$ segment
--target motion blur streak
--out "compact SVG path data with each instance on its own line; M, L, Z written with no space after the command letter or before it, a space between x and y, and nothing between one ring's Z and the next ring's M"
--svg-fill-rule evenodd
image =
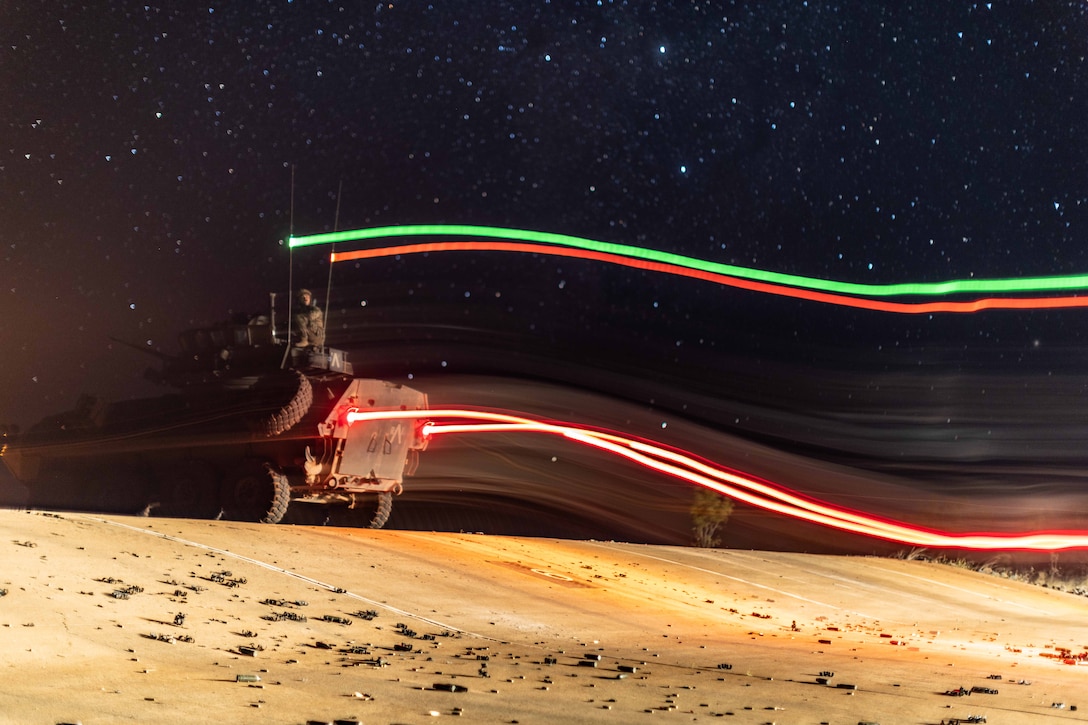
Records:
M404 225L345 231L290 238L287 246L294 247L407 236L467 236L497 239L508 239L567 247L647 260L746 279L751 279L796 287L872 297L900 296L904 295L927 296L967 293L1024 292L1043 292L1049 290L1088 289L1088 275L1073 275L1025 278L955 280L933 283L868 284L842 282L767 271L707 261L682 255L627 245L602 242L562 234L473 225Z
M736 288L817 302L876 311L907 314L968 313L994 309L1047 309L1088 307L1088 297L984 298L974 300L907 303L868 299L750 280L689 266L647 260L620 254L522 242L448 241L395 246L331 253L330 261L338 262L413 254L456 251L495 251L533 253L597 261L713 282Z
M904 523L886 520L809 500L748 476L717 467L676 450L602 431L564 424L550 423L494 412L453 409L421 411L350 411L345 415L348 424L363 420L392 419L425 420L422 429L424 435L512 432L530 432L552 434L623 457L637 464L716 491L733 499L764 509L842 530L915 546L985 550L1019 550L1052 551L1088 548L1088 531L1042 531L1017 534L951 533L916 527ZM486 421L478 423L453 422L438 423L439 418L454 421Z

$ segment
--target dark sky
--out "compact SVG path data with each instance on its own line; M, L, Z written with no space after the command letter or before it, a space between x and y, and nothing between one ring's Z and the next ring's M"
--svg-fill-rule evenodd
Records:
M1081 2L545 2L343 3L279 1L171 7L134 3L6 3L0 30L0 348L0 420L25 424L70 405L82 390L116 397L146 394L139 375L151 360L109 338L172 355L178 330L265 309L269 292L287 292L293 168L295 232L332 230L339 200L339 228L411 223L485 224L564 233L752 267L843 281L904 282L1088 272L1087 7ZM1011 485L1028 469L1033 480L1082 487L1084 311L911 316L848 310L592 263L522 254L441 254L364 263L334 269L329 342L352 348L363 372L402 378L487 373L592 389L821 457L948 480L978 475ZM319 251L295 252L293 281L325 292L328 268Z

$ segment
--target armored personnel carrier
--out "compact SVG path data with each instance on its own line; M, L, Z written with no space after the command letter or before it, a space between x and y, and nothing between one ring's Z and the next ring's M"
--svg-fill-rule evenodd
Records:
M291 507L299 509L298 520L309 521L330 507L366 512L359 522L379 529L389 519L394 495L401 492L404 476L412 474L426 445L419 418L369 420L365 414L374 411L417 411L427 409L427 395L404 386L380 380L356 378L345 351L326 347L297 347L277 333L273 317L260 316L243 322L186 331L179 336L179 354L159 357L161 366L148 371L150 377L172 390L162 396L107 404L87 395L80 398L73 409L41 420L23 433L10 432L0 440L0 458L13 475L28 488L31 507L106 511L279 523Z

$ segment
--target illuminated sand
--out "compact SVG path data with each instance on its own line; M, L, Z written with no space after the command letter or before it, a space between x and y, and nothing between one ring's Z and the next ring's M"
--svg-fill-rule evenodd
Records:
M537 723L725 720L736 723L932 723L976 713L994 722L1068 722L1088 719L1077 694L1085 691L1088 667L1063 664L1052 656L1063 648L1082 653L1088 645L1088 601L1080 597L934 564L896 560L459 535L0 511L0 541L5 548L0 579L0 632L6 672L0 682L0 721L13 723L212 722L297 723L356 719L365 723L420 723L461 715L465 721ZM955 698L941 693L960 686L995 687L999 694ZM828 686L816 682L822 671L835 672ZM259 682L237 682L238 675L258 675ZM133 586L128 599L113 594Z

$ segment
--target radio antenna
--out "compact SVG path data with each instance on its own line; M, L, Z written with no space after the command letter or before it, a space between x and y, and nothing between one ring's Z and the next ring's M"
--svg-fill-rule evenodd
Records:
M291 349L292 325L293 316L292 311L293 289L293 247L290 243L294 230L295 182L295 171L296 167L293 163L291 167L290 186L289 231L288 244L289 258L288 300L287 307L287 327L286 346L281 362L281 369L285 368Z
M331 313L331 291L332 271L333 265L332 260L332 256L335 252L335 242L331 248L328 267L328 276L325 303L324 325L327 336L329 328L329 321ZM343 183L341 178L339 183L336 201L336 206L334 220L334 232L339 232L339 221Z

